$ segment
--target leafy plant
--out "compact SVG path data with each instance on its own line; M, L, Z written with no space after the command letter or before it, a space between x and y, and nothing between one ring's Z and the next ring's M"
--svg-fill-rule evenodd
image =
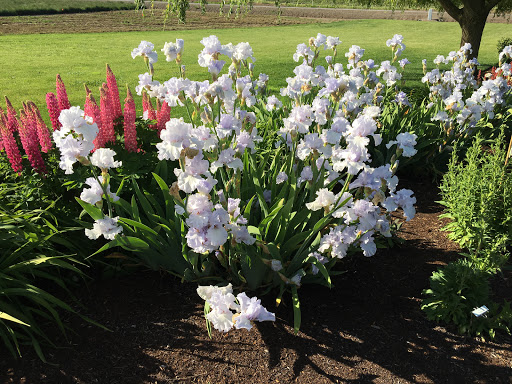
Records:
M466 259L460 259L433 273L430 279L430 289L425 290L424 293L428 297L424 300L421 308L426 312L427 316L430 320L441 321L448 323L452 323L457 326L462 333L467 333L472 325L471 313L473 309L488 303L490 292L488 280L490 274L474 267L471 262Z
M510 46L512 45L512 38L510 37L503 37L497 41L497 49L498 53L501 53L504 49L505 47ZM510 58L508 59L506 59L505 62L510 62Z
M493 143L488 143L477 137L465 157L464 161L459 161L457 149L453 151L452 157L440 188L442 199L441 203L446 207L446 212L441 216L451 219L450 223L445 226L444 230L449 231L448 237L458 242L461 246L474 250L478 250L491 247L498 240L502 241L503 237L512 238L512 180L510 173L505 166L506 154L503 134Z
M0 203L0 337L6 347L14 357L22 355L21 346L27 344L32 346L40 358L45 361L42 346L42 342L54 345L46 330L51 323L65 335L67 327L62 321L60 312L65 311L76 314L75 310L62 299L63 294L55 294L51 291L58 290L63 291L69 299L71 296L67 282L70 276L84 276L77 266L79 262L64 251L73 248L72 244L63 236L64 232L76 230L77 228L57 229L57 220L47 211L51 206L44 210L19 210L13 211L6 209L4 204Z
M482 336L487 334L494 339L496 329L501 329L510 334L512 323L512 313L509 302L505 302L503 306L490 301L490 287L489 280L491 273L481 269L470 259L460 259L433 273L430 279L430 288L423 291L426 296L422 303L421 309L426 312L428 319L455 325L461 333ZM473 314L473 310L484 305L489 306L489 315L477 317Z
M507 154L502 133L494 143L489 143L477 136L465 156L464 162L459 160L457 150L453 152L452 157L440 188L446 211L442 216L452 220L443 229L449 231L448 237L456 241L469 250L465 257L433 273L430 279L430 289L423 291L427 297L423 302L422 309L426 312L429 319L453 324L457 326L460 332L479 335L486 333L492 338L496 329L503 329L509 333L512 322L512 313L508 301L503 306L491 301L489 280L494 274L498 273L509 258L508 248L512 233L512 180L506 163ZM471 311L485 304L489 309L489 315L485 317L474 316Z

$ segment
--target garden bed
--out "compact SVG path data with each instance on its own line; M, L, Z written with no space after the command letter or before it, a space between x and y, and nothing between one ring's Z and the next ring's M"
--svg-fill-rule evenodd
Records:
M417 198L417 214L414 220L403 224L401 236L406 242L391 249L381 250L372 258L359 257L346 261L346 273L335 278L333 290L306 285L300 288L303 324L298 336L294 336L292 313L287 300L276 310L276 323L259 323L252 331L238 330L223 335L215 331L209 340L203 316L203 301L196 295L194 284L182 284L167 275L150 272L95 283L77 294L81 302L88 308L87 315L109 328L111 332L74 320L72 327L78 333L70 335L70 342L60 341L65 348L47 351L47 358L54 366L42 363L35 354L27 349L22 360L14 361L4 351L0 352L0 382L13 383L190 383L289 383L371 382L378 383L441 383L445 382L510 383L512 356L512 338L500 332L492 343L461 336L448 329L428 321L420 309L421 291L428 287L428 278L435 269L457 258L458 246L447 240L438 216L443 209L434 201L439 200L436 187L427 181L411 182L403 181L404 186L415 191ZM505 299L512 300L512 275L509 271L498 283ZM263 298L268 309L274 311L272 294Z

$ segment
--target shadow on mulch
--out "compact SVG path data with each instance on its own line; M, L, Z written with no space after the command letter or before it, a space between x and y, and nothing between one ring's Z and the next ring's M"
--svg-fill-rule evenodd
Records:
M457 247L446 239L438 219L441 208L432 202L439 199L430 185L416 183L408 186L416 191L418 199L418 217L403 225L405 244L381 251L372 258L359 257L345 260L342 266L346 273L334 279L334 287L307 286L301 287L302 327L297 337L293 333L293 320L289 296L276 310L271 294L263 300L268 309L276 311L276 323L258 323L251 332L243 330L222 334L215 331L210 340L206 332L201 301L192 285L184 285L154 271L97 283L80 296L88 309L86 314L112 330L107 332L76 319L69 322L76 331L66 349L47 350L48 360L58 366L42 364L32 351L27 351L22 360L14 361L0 351L0 382L13 383L330 383L512 383L512 338L499 333L495 342L484 342L458 335L427 320L420 309L421 293L427 286L432 271L457 257Z

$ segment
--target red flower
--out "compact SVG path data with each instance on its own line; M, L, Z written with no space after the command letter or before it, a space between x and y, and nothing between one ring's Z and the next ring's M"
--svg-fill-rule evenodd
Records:
M61 111L67 109L71 107L67 94L65 86L59 74L57 74L56 77L56 90L59 109Z
M127 96L125 100L124 111L124 137L125 147L128 152L137 152L137 137L135 121L136 119L136 110L134 101L131 93L129 89L127 89Z
M32 166L39 174L46 174L46 167L39 148L39 139L37 135L37 124L32 113L27 115L24 111L20 111L21 124L19 124L19 132L21 141L26 154ZM24 103L24 109L28 111L28 108Z
M145 119L154 120L158 119L157 118L157 114L152 104L149 96L147 92L143 91L143 115ZM157 128L156 124L151 124L150 123L149 128L153 129Z
M171 107L164 101L158 113L157 118L157 127L158 133L160 136L160 132L164 129L166 124L170 119Z
M104 136L105 143L110 142L114 143L115 141L114 119L112 111L112 107L110 103L109 97L108 86L104 83L102 88L100 88L100 108L101 118L102 132Z
M5 99L7 107L7 114L8 124L7 126L11 131L14 135L18 130L18 126L17 113L7 96L5 96Z
M15 172L20 173L22 170L22 157L15 139L12 132L8 127L8 119L4 112L0 110L0 134L2 141L3 146L12 168Z
M36 126L38 139L39 139L39 143L41 147L41 149L44 153L48 153L52 147L52 143L49 132L48 128L44 122L41 116L40 112L34 102L29 101L28 106L33 114Z
M108 64L106 66L107 75L106 76L109 93L109 97L113 115L113 118L116 119L122 116L122 112L118 88L116 78Z
M52 125L54 131L60 129L61 125L59 121L60 110L58 104L55 94L51 93L47 93L46 96L46 101L47 107Z

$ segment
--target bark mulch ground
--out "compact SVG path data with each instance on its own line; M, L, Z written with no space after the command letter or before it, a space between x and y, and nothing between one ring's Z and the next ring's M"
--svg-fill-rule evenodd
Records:
M454 330L428 321L420 309L421 293L428 285L428 278L434 270L457 257L458 248L440 230L442 223L438 218L442 208L434 201L438 199L435 187L427 182L415 182L404 185L414 190L418 199L416 219L403 224L401 236L405 241L391 249L381 250L372 258L356 257L345 262L346 273L334 279L334 288L304 286L300 289L303 325L297 337L293 333L293 321L288 297L276 310L271 295L262 300L277 316L276 322L258 324L252 331L238 330L223 335L215 331L211 340L206 332L201 299L196 294L194 285L181 284L173 278L156 272L146 272L91 284L89 290L79 293L80 300L87 306L87 315L111 329L110 333L76 319L70 321L77 334L70 335L69 343L59 342L65 348L49 350L47 356L52 365L44 364L29 350L22 359L15 362L0 350L0 382L11 383L325 383L512 383L512 338L500 332L494 341L483 341L458 335ZM497 282L505 298L512 299L512 277L509 273Z

